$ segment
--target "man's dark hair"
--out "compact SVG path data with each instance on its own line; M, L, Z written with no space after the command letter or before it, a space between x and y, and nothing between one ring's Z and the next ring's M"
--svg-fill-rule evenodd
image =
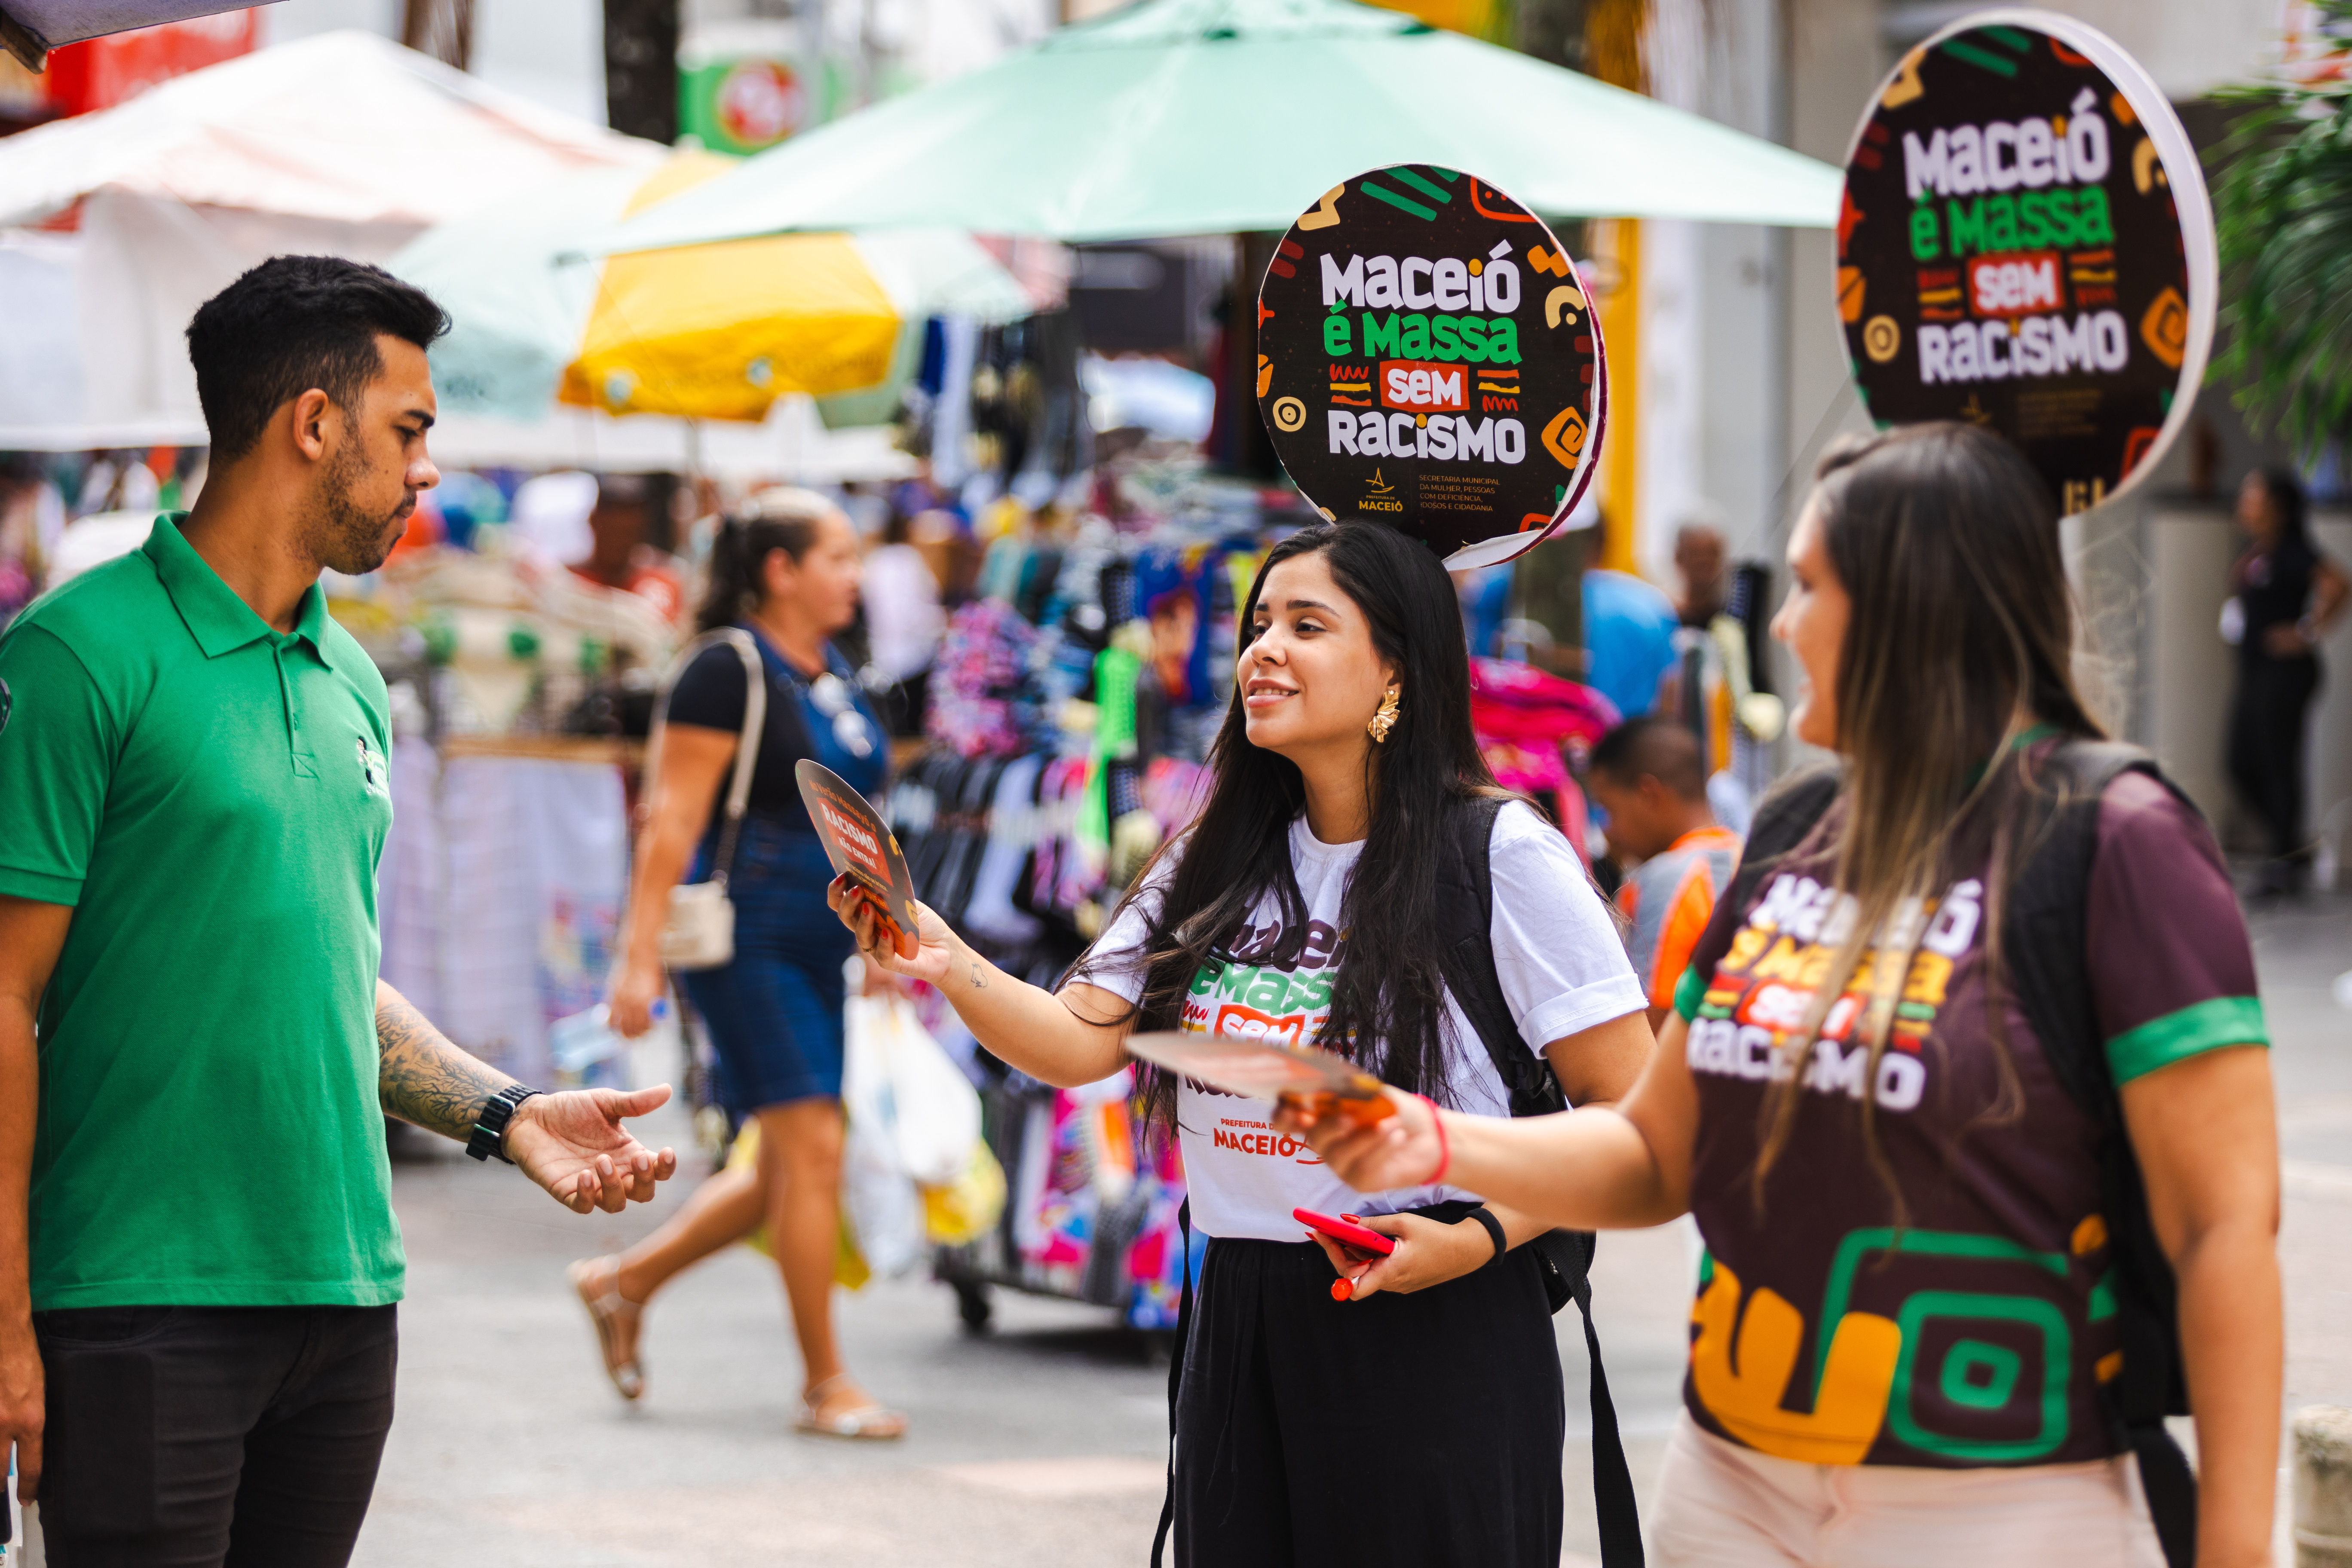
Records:
M215 461L236 460L253 448L276 409L309 390L319 389L353 417L365 386L385 370L375 339L388 333L425 348L449 328L449 319L425 292L373 266L322 256L280 256L264 261L198 308L186 332Z
M1654 776L1680 799L1693 802L1706 797L1705 768L1697 736L1678 718L1655 713L1635 717L1611 730L1591 751L1589 768L1629 786L1644 775Z

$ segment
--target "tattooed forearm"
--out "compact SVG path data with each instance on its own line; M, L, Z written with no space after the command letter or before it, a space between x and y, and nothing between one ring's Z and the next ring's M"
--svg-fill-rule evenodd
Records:
M971 986L974 989L988 989L987 983L982 973L982 961L975 957L969 961L969 975Z
M490 1097L512 1079L455 1047L393 987L378 983L376 1023L380 1054L379 1092L384 1112L452 1139L466 1140Z

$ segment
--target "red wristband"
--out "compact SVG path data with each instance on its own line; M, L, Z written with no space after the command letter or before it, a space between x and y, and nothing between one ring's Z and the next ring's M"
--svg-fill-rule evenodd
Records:
M1429 1108L1440 1150L1440 1160L1435 1169L1423 1184L1430 1185L1443 1184L1443 1179L1450 1165L1450 1149L1440 1110L1426 1096L1417 1096L1423 1104Z

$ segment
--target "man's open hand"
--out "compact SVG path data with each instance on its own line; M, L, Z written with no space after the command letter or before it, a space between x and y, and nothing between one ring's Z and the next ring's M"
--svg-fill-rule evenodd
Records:
M516 1110L505 1132L505 1153L532 1179L574 1212L622 1212L629 1202L651 1200L658 1184L675 1173L677 1160L673 1150L649 1151L621 1125L625 1118L646 1115L667 1102L672 1092L667 1084L628 1092L607 1089L544 1093L530 1098Z

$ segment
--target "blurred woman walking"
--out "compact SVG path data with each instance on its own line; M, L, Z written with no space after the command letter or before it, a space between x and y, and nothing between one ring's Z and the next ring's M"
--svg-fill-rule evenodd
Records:
M658 949L673 887L722 871L734 909L734 958L723 966L682 974L683 986L711 1036L737 1103L758 1120L757 1171L714 1175L653 1236L620 1255L575 1263L572 1279L596 1326L608 1374L625 1399L643 1394L638 1343L644 1308L670 1276L765 1226L782 1277L804 1368L799 1429L827 1436L890 1439L905 1433L906 1417L876 1404L847 1373L831 1314L845 1127L842 1109L844 967L856 945L824 902L832 869L799 796L794 764L812 757L866 795L880 793L888 763L885 732L830 637L853 623L858 598L860 548L849 519L820 495L787 489L763 492L748 518L725 523L713 549L709 588L697 624L705 635L732 627L749 636L761 668L765 703L740 831L728 835L719 805L730 779L753 689L740 652L727 640L709 640L674 682L647 773L650 782L623 942L609 1003L611 1027L627 1037L644 1033L666 981Z

